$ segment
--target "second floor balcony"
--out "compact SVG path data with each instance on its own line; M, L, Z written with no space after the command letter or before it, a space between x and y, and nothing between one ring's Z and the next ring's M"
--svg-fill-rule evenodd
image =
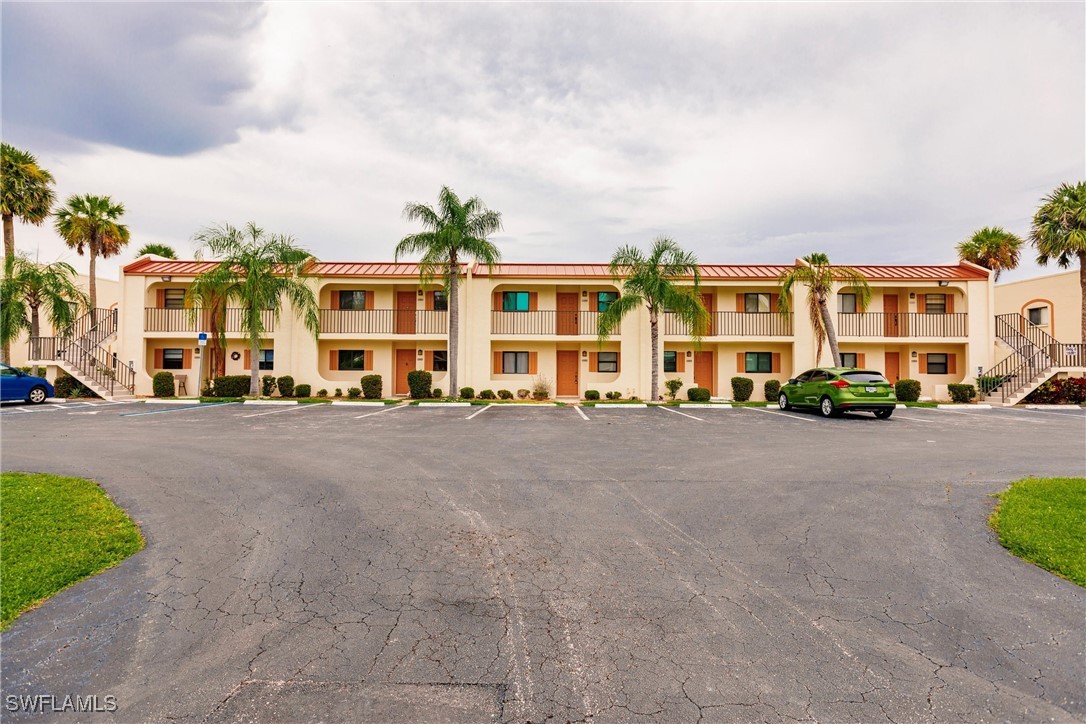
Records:
M448 333L448 312L444 310L398 309L375 309L359 310L337 309L320 309L320 334L384 335L443 335Z
M599 329L599 318L602 312L575 310L535 310L531 311L491 311L491 333L495 335L519 335L568 336L586 336L597 337ZM621 329L614 329L613 334L621 334Z
M187 333L208 332L212 331L212 321L209 313L204 310L197 310L193 320L192 310L184 308L161 308L145 307L144 332L183 332ZM242 333L242 318L246 311L241 308L227 308L223 319L224 333ZM261 312L264 331L275 332L275 319L272 310L265 310Z
M968 313L939 314L895 312L869 312L865 313L838 313L838 322L837 333L839 337L900 337L923 338L965 338L968 334Z
M783 316L777 313L714 312L710 314L710 325L703 336L708 337L746 337L791 336L793 332L792 315ZM690 330L674 313L666 312L663 319L663 335L668 336L690 337Z

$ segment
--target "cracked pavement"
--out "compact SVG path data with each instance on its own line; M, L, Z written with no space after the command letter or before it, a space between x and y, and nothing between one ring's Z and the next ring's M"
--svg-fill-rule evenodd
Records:
M363 418L338 406L248 419L239 405L127 417L105 407L93 418L64 413L3 415L3 468L93 477L141 524L147 549L25 614L2 637L4 694L114 694L121 708L109 720L256 721L1081 721L1085 716L1086 591L1009 555L985 525L993 494L1023 475L1084 474L1086 416L992 411L990 418L914 410L885 422L859 415L836 420L744 410L701 412L702 421L655 410L593 410L504 408L467 420L473 409L411 408Z

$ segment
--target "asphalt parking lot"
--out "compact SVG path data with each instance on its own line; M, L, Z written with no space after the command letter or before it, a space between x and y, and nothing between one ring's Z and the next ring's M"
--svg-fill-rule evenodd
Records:
M501 406L463 408L104 404L0 407L4 468L86 476L98 480L143 528L147 549L23 616L3 636L3 694L114 695L120 708L110 720L288 721L698 721L856 720L1081 721L1086 715L1083 691L1086 591L1009 555L985 525L993 494L1025 475L1082 475L1086 466L1086 411L899 409L889 421L858 413L834 420L772 409L632 409Z

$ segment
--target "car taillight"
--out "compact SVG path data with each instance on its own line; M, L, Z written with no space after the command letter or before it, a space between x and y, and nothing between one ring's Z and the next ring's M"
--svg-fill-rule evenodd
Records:
M841 389L849 387L850 383L844 380L836 380L829 383L831 385L837 388Z

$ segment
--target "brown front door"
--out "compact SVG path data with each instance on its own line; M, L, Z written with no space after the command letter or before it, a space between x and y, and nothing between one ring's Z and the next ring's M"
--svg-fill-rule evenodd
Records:
M715 326L714 303L714 295L710 293L701 295L703 305L709 313L709 318L710 320L707 333L705 333L709 336L716 334Z
M579 352L575 350L568 351L561 350L557 351L557 373L556 396L579 396Z
M407 377L408 373L416 368L416 351L413 349L396 349L396 356L395 394L402 395L410 393Z
M901 331L898 310L898 296L887 295L883 297L884 313L884 336L900 336Z
M579 334L578 323L579 300L578 295L575 291L574 293L557 293L557 335L575 335Z
M888 381L895 384L900 378L900 364L898 352L885 352L885 368L884 373Z
M710 351L701 351L695 352L694 359L694 379L696 386L709 389L711 394L715 394L714 381L714 353Z
M410 291L406 292L397 292L396 315L396 334L415 334L415 325L417 305L415 292Z

